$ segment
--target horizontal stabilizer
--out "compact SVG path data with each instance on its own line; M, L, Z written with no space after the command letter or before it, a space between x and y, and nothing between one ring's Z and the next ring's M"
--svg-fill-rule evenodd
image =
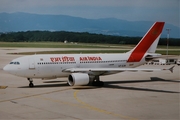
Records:
M172 74L173 72L173 70L175 66L170 67L172 68L167 69L163 69L163 70L167 70L171 71Z

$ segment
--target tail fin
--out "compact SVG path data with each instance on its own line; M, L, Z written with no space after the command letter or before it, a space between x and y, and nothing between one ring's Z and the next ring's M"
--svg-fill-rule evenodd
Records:
M160 36L162 32L165 22L155 22L151 28L149 30L144 36L141 40L135 47L135 48L128 52L132 53L131 54L128 60L128 62L139 62L142 58L146 52L151 53L155 53L157 46L157 45L159 41Z

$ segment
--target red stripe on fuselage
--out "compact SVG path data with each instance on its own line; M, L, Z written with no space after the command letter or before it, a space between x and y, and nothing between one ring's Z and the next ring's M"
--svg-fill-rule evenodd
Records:
M139 62L142 58L146 52L151 46L153 43L161 33L164 25L164 22L156 22L153 26L148 32L142 39L140 43L138 45L132 52L127 62Z

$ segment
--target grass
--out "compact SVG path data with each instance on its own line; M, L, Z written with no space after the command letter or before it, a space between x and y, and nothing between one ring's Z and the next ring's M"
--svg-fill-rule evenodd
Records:
M180 49L180 46L168 46L169 49ZM158 47L156 48L163 49L167 49L167 46L158 45Z
M107 48L110 46L102 46L98 45L100 46L96 45L97 46L90 44L80 44L66 43L67 44L60 42L0 42L0 47L7 47L20 48L18 47L23 48L98 48L96 47L101 48Z
M39 54L71 54L88 53L123 53L128 51L134 47L136 45L128 45L110 44L104 44L86 43L80 43L76 44L72 43L65 43L67 44L60 42L0 42L0 47L18 48L106 48L108 49L106 50L78 50L68 51L70 50L64 51L51 51L35 52L31 52L17 53L20 54L26 55ZM169 46L169 55L180 55L180 46ZM158 46L158 49L165 49L163 50L157 50L157 54L158 53L165 55L166 55L166 46ZM111 48L111 50L110 50L107 48ZM9 53L12 54L14 53ZM113 51L112 49L113 47ZM123 49L125 50L122 50Z
M60 42L0 42L0 47L4 47L19 48L19 47L22 48L114 48L127 49L131 49L136 45L131 45L115 44L105 44L101 43L103 44L89 43L77 43L79 44L73 43L65 43L67 44ZM169 46L169 49L180 49L180 46ZM166 46L159 46L158 44L158 48L161 49L166 49Z
M128 50L75 50L71 51L67 50L68 51L46 51L34 52L30 52L14 53L8 53L11 54L15 54L26 55L41 54L83 54L87 53L85 54L98 53L96 54L100 53L104 53L102 54L107 53L124 53L130 51ZM172 50L168 51L168 54L171 55L180 55L180 50ZM157 50L156 53L159 53L163 55L166 55L166 51L164 50Z
M168 55L180 55L180 49L178 50L170 50L168 51ZM166 50L157 50L156 53L159 53L163 55L166 55Z
M128 51L129 50L75 50L71 51L67 50L68 51L47 51L33 52L28 52L16 53L15 54L26 55L41 54L83 54L88 53L86 54L95 53L124 53ZM14 53L8 53L10 54L14 54Z

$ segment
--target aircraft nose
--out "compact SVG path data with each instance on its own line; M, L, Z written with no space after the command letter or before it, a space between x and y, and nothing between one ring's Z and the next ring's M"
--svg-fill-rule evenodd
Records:
M8 73L13 75L17 75L21 76L24 75L24 71L22 70L21 69L18 65L13 65L9 64L5 66L4 66L3 70Z
M9 66L7 64L3 69L4 71L9 72L10 70Z
M4 72L5 71L8 71L8 66L7 65L3 67Z

